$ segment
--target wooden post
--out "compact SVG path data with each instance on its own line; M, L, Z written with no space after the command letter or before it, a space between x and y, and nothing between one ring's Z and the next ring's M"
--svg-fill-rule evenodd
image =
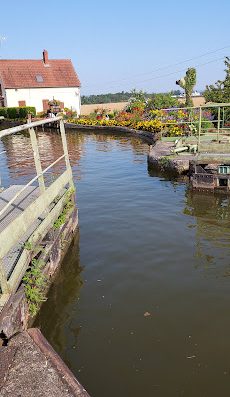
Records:
M218 117L217 132L217 141L219 144L219 140L220 126L220 107L218 107Z
M70 163L69 158L68 150L66 137L64 124L63 120L60 120L60 129L62 142L64 154L65 156L66 167L70 174L72 176L72 171ZM73 176L72 178L71 176L71 180L69 184L71 188L75 189L73 180Z
M38 181L41 194L42 193L46 190L45 189L44 177L42 173L42 169L39 152L37 140L37 138L33 127L31 128L29 128L29 130L31 141L34 157L34 159L37 175L41 175L38 177Z
M10 289L9 285L7 281L7 277L3 266L3 262L0 258L0 282L2 293L3 294L8 294L10 293Z

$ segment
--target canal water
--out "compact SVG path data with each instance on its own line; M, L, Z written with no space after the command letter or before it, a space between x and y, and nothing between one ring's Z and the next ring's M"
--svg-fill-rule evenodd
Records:
M117 136L68 132L68 141L74 177L77 189L77 203L79 210L80 231L76 236L65 258L62 268L49 292L48 299L36 321L47 338L88 391L92 397L123 397L127 396L166 397L228 397L230 393L230 197L192 193L185 182L169 179L149 169L147 162L148 146L137 139ZM8 152L0 158L2 179L5 184L22 183L31 178L26 167L33 161L29 152L29 138L23 134L12 138L6 138L0 148ZM56 133L46 133L40 132L39 140L44 165L60 155L60 139Z

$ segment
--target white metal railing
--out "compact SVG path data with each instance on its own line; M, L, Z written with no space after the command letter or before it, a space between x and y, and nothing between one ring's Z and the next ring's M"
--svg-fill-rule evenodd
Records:
M43 175L50 169L59 162L66 156L64 155L62 155L50 165L39 174L28 182L26 185L24 185L22 189L17 192L14 196L3 208L0 212L0 218L9 206L10 207L14 202L27 188L28 187L32 185L36 180Z
M0 138L4 137L5 136L10 135L23 131L27 130L27 129L36 127L48 124L63 120L62 119L62 116L58 116L56 117L44 119L37 121L21 125L9 128L10 129L1 130L0 133Z
M7 277L3 262L4 258L8 253L23 237L33 224L35 220L43 214L45 218L32 234L33 242L45 236L52 223L59 215L65 201L63 194L63 189L67 186L73 188L74 186L68 152L64 124L62 117L54 117L33 122L0 131L0 138L14 134L19 132L29 130L35 165L37 175L32 179L15 194L13 198L9 200L0 212L0 218L4 215L7 210L24 191L35 182L38 181L40 193L38 197L22 212L5 227L0 234L0 284L1 290L0 303L5 300L6 296L15 291L22 279L28 265L28 253L24 248L11 274ZM35 129L33 128L54 123L59 123L63 150L63 155L58 158L43 170L42 168ZM47 188L45 185L44 176L51 168L63 159L65 159L66 170L53 182ZM58 197L60 198L51 209L50 205Z

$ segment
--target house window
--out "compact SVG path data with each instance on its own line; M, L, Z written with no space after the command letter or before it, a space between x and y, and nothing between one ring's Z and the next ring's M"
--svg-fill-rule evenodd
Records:
M23 107L26 106L26 101L24 100L20 100L22 101L18 101L18 105L19 107Z
M36 76L36 80L38 83L42 83L44 80L43 81L43 76L39 74L37 75Z

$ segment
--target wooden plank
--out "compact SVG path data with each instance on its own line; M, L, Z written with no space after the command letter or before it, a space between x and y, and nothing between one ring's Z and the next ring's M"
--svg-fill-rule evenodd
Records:
M47 215L43 221L36 229L30 237L29 240L34 245L42 239L52 227L53 224L60 214L64 205L66 199L66 195L64 194L55 206ZM30 253L28 250L24 249L17 263L13 272L12 273L8 282L11 292L15 292L19 285L23 276L24 276L26 269L27 269L30 255Z
M72 175L67 169L52 185L48 187L46 191L41 195L21 214L14 220L1 232L0 237L0 241L4 241L4 245L0 245L0 258L4 259L3 258L8 252L12 248L28 229L33 223L42 213L48 209L51 203L58 195L65 186L71 181Z
M3 261L1 259L0 262L0 283L1 289L3 294L8 294L10 292L10 288L8 283L7 280L7 276L3 265Z

